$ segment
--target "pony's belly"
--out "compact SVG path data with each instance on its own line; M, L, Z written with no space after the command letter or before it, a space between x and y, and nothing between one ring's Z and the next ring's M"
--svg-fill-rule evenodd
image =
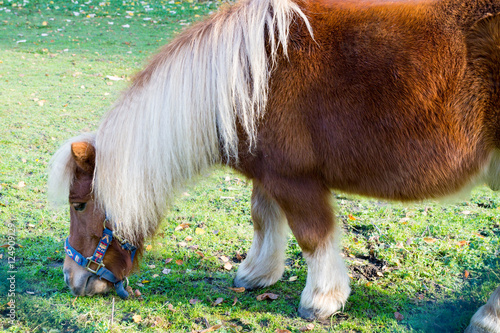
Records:
M496 179L500 171L500 157L494 166L499 165L493 170L490 166L488 154L477 154L476 156L459 159L450 158L450 159L437 158L433 160L429 159L424 160L420 159L408 160L400 162L367 158L363 163L357 163L340 165L328 170L325 176L330 187L340 191L391 200L402 201L417 201L427 199L445 199L459 197L464 198L476 184L486 180L485 175L491 174L491 179Z

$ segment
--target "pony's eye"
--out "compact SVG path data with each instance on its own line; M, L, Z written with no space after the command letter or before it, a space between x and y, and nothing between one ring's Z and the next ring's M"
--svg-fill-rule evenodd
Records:
M86 203L72 203L73 206L76 211L81 211L85 210L86 206Z

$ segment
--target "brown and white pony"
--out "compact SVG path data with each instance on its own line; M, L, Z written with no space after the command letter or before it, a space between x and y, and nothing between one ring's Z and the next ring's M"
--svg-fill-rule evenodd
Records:
M287 231L290 227L304 253L308 266L307 282L301 298L299 313L304 318L326 318L341 308L350 294L349 279L339 252L339 234L330 202L332 189L392 200L411 201L449 196L471 188L479 182L486 182L494 189L500 185L500 0L242 0L183 32L155 56L104 119L96 133L75 138L62 147L53 158L49 187L54 197L71 202L70 245L85 256L91 256L102 235L106 215L113 232L141 249L144 239L154 234L171 200L187 181L216 163L228 164L253 181L252 210L255 239L237 274L234 284L248 289L268 286L279 280L283 272ZM99 279L67 257L64 266L65 281L76 295L90 295L108 290L113 284ZM500 332L500 287L470 321L469 332ZM132 266L129 253L113 241L103 262L120 280L130 273Z

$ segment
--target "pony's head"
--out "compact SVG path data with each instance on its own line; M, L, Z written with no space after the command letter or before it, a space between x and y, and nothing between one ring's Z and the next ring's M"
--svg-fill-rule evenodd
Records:
M65 193L70 205L70 231L65 243L64 279L74 295L80 296L97 294L106 292L115 287L119 296L125 299L128 295L124 288L123 282L133 269L133 260L136 250L135 246L113 234L113 225L107 220L105 210L97 203L93 189L95 165L95 150L92 140L93 136L87 140L70 142L61 148L53 159L49 188L51 192L56 192L58 187L65 188L61 192Z

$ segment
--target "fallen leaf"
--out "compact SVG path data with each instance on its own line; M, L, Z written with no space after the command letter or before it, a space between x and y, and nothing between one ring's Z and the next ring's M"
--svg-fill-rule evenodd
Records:
M238 293L242 293L245 292L246 288L245 290L245 287L229 287L229 289Z
M118 81L123 80L125 79L115 76L108 75L107 77L106 75L106 78L113 81Z
M224 266L225 269L227 270L231 270L233 266L232 265L231 263L227 262Z
M200 331L200 333L205 333L212 332L216 330L217 330L223 326L220 324L216 324L218 325L215 325L204 330Z
M153 263L152 265L148 265L148 266L150 269L154 269L156 267Z
M235 296L233 300L232 306L236 305L238 301L238 298Z
M152 278L156 278L160 276L158 274L154 274L153 273Z
M183 260L179 259L174 262L178 265L182 265L183 264Z
M135 323L140 323L142 321L142 317L139 315L134 315L132 318Z
M140 297L142 295L140 291L137 289L136 289L134 293L135 297Z
M185 239L186 242L189 242L193 240L193 237L191 236L187 236Z
M356 219L353 215L349 214L348 217L350 220L356 220Z
M461 214L467 215L471 214L471 211L465 210L467 211L462 211Z
M458 244L461 248L462 247L469 244L469 241L459 241Z
M150 244L149 243L146 247L146 251L151 251L152 249L152 245Z
M162 273L166 275L170 273L171 271L171 269L168 269L166 268L162 270Z
M221 256L220 259L225 263L229 261L229 258L226 256Z
M404 317L401 313L397 312L396 313L395 311L394 316L397 321L401 321L405 318Z
M170 262L174 259L172 258L168 258L166 259L165 260L165 264L171 263Z
M174 230L177 231L185 229L190 227L189 223L181 223L181 224L177 226Z
M296 276L292 276L288 279L291 283L292 282L296 281L298 277Z
M201 235L205 233L205 230L201 228L196 228L195 230L195 234L197 235Z
M34 295L35 293L36 292L30 291L26 291L27 294Z
M470 274L468 270L465 270L464 273L464 278L468 279L466 278L468 278Z
M243 259L243 258L238 251L237 253L236 251L236 256L237 260L242 261Z
M312 323L311 323L307 324L307 325L300 328L299 327L299 331L304 332L306 332L314 329L315 325Z
M220 297L216 299L213 304L215 306L221 304L224 300L224 299Z
M431 244L436 242L437 240L437 239L430 237L426 237L422 240L428 244Z
M202 258L204 258L204 254L200 251L196 251L195 253L197 254Z
M265 293L263 294L259 295L255 298L259 301L266 300L274 300L278 298L279 296L279 295L271 293Z
M191 305L195 305L196 303L200 303L201 301L199 299L195 298L194 299L190 299L189 302Z
M279 333L290 333L292 332L286 329L282 330L283 329L276 329L276 331L274 332Z
M24 181L20 181L17 185L16 188L19 189L20 189L26 186L25 182Z
M168 304L167 306L168 310L170 310L171 312L175 312L178 310L175 310L172 304Z
M179 242L177 245L180 247L186 247L187 245L187 243L183 241Z

